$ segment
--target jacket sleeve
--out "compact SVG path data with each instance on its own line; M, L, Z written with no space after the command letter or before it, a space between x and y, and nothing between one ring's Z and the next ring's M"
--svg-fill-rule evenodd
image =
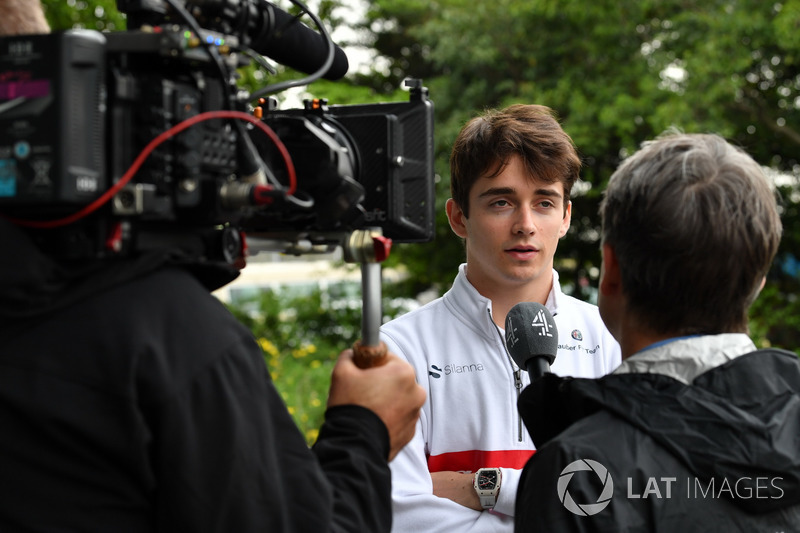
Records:
M417 381L425 388L428 399L422 409L414 437L401 451L390 464L392 476L392 495L393 531L400 532L450 533L455 532L509 532L513 524L513 517L487 511L481 512L465 507L451 500L434 496L432 482L427 462L426 430L428 415L430 411L430 396L426 381L419 378L424 369L415 367L417 374ZM397 343L384 333L382 337L390 351L414 364Z
M386 458L391 450L387 428L376 414L362 407L348 405L331 408L326 411L324 424L313 448L333 492L333 523L330 531L376 532L389 531L391 524L391 475Z
M520 469L506 468L501 468L502 476L501 488L495 505L494 510L509 516L513 516L515 512L515 505L518 489L518 485L522 470Z
M393 531L402 532L448 533L455 532L507 532L511 530L513 518L506 515L485 511L481 512L465 507L451 500L433 495L432 481L427 466L424 449L424 443L421 428L422 424L418 422L414 438L395 458L390 464L392 472L392 507L394 518Z
M386 459L389 448L387 429L376 415L358 406L342 406L328 411L317 444L310 450L270 378L259 349L247 331L241 329L237 339L209 362L181 375L169 374L170 395L143 407L151 434L151 461L157 512L154 531L232 532L269 531L294 532L382 532L390 530L390 473ZM203 350L203 343L198 341L193 348ZM216 337L224 335L217 326ZM202 359L199 350L195 359Z

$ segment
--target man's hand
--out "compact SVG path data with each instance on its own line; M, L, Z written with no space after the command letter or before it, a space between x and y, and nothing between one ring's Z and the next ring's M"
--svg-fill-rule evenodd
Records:
M388 352L386 364L366 369L359 369L353 361L353 349L347 349L341 353L332 373L332 379L327 406L332 407L338 405L359 405L370 409L380 417L388 429L391 445L389 461L410 441L414 434L420 410L425 401L425 391L416 381L413 367L393 354Z
M449 499L463 506L479 511L483 511L479 498L473 484L474 477L474 473L466 473L450 471L444 471L431 473L433 485L433 494L436 496Z

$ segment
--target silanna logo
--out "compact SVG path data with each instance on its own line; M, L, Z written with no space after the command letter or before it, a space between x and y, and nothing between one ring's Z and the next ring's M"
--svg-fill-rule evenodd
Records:
M444 376L449 376L455 374L469 374L477 372L481 372L485 370L484 366L480 363L474 363L465 365L453 364L448 364L441 368L436 365L431 364L429 371L429 376L438 379Z

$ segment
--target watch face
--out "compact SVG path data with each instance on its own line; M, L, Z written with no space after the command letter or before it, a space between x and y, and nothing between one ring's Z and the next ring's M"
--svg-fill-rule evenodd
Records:
M477 480L478 488L482 490L491 490L496 486L497 482L497 472L492 470L488 471L484 471L480 473Z

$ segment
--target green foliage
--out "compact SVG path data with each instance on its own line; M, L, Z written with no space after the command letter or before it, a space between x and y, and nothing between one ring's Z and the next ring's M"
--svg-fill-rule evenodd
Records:
M800 347L799 308L800 280L791 268L800 249L800 217L798 189L800 159L800 0L769 2L752 0L498 0L494 2L471 2L464 0L368 0L364 20L352 28L361 32L354 41L373 50L379 59L373 72L352 74L340 82L319 81L306 88L306 93L340 105L407 99L398 89L405 77L423 78L435 104L436 201L437 225L434 243L396 245L386 266L403 265L411 274L405 283L385 291L410 297L432 287L440 293L447 289L464 254L462 244L450 230L442 207L449 196L448 152L461 125L481 110L521 102L545 104L556 110L567 132L573 137L584 162L582 192L573 196L573 225L558 249L562 281L576 288L577 296L588 297L591 291L579 292L585 279L595 286L599 263L597 207L607 180L620 161L643 141L674 125L685 131L714 131L742 146L761 163L792 178L782 191L784 239L766 287L751 310L751 330L758 343ZM84 27L105 30L124 28L124 18L117 13L114 0L42 0L53 29ZM251 68L243 70L242 86L252 89L297 76L283 67L275 77ZM341 3L326 0L309 6L321 13L332 31L354 15L341 9ZM326 347L313 340L320 367L352 339L343 337ZM283 344L280 352L284 358L303 346ZM274 334L253 323L272 344ZM279 309L289 309L293 304L283 302Z
M297 291L283 289L279 291L265 290L250 298L227 306L236 317L251 330L261 348L272 379L296 422L310 444L315 441L318 429L322 424L332 369L340 352L361 338L361 300L358 286L344 283L331 285L325 292L319 288ZM408 310L403 302L386 298L383 302L385 320L390 319Z
M750 334L756 344L760 348L773 346L794 350L800 357L800 348L795 341L796 332L800 330L800 300L795 293L787 294L782 291L783 282L773 282L765 287L750 310Z
M463 0L441 0L424 4L413 0L371 0L363 27L380 29L372 43L389 64L388 70L375 73L375 79L396 81L409 74L422 73L436 105L437 169L443 177L436 186L439 199L449 196L447 172L448 149L462 123L487 107L500 107L519 102L546 104L555 110L578 147L584 163L581 193L574 196L572 228L560 245L557 258L562 280L578 289L585 279L595 286L600 262L597 209L607 180L623 158L645 141L673 126L688 132L716 131L747 150L759 162L791 177L795 191L800 174L800 63L797 44L800 27L800 2L763 2L759 0L504 0L476 3ZM796 275L778 274L800 244L800 218L797 194L785 194L783 243L765 291L753 309L754 331L783 346L800 346L800 331L793 322L797 309L793 295L800 293L800 281ZM439 219L435 244L399 250L397 255L412 272L411 278L446 289L463 254L443 217ZM768 310L763 300L776 307Z
M102 31L117 31L126 29L124 18L117 10L116 0L72 0L68 1L60 0L41 0L45 15L53 31L81 28Z

